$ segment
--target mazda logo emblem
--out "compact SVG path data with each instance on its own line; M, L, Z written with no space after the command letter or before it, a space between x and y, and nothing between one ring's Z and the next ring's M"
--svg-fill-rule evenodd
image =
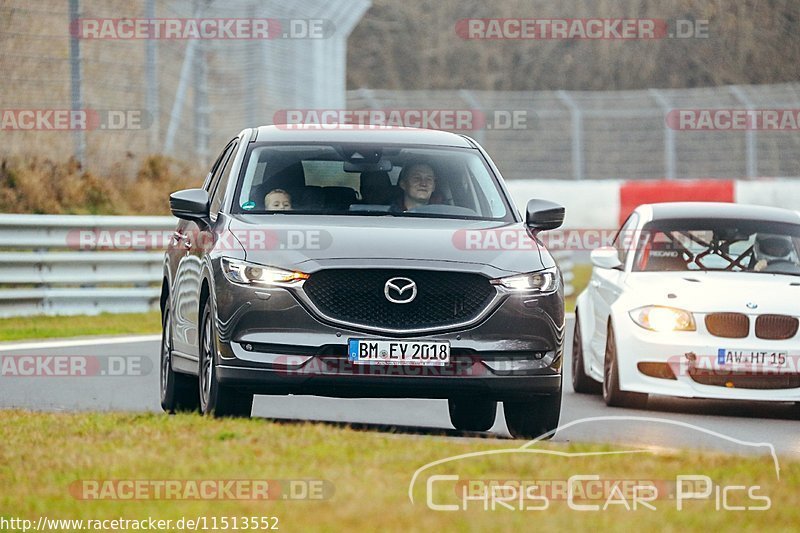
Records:
M395 277L390 279L385 283L384 290L384 294L387 300L396 304L406 304L412 302L415 298L417 294L417 285L413 280L403 277Z

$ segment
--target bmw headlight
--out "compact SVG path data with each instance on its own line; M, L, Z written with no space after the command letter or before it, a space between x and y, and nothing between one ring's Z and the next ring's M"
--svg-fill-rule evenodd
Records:
M661 332L678 331L695 331L696 327L693 315L689 312L685 310L663 306L645 306L633 310L629 312L630 317L635 323L641 327L649 330Z
M490 282L494 285L499 285L509 290L516 292L530 292L544 294L554 292L558 287L558 282L559 278L557 268L553 268L531 273L494 279Z
M284 286L292 286L297 285L310 276L301 272L286 270L268 266L253 264L238 260L223 258L221 262L224 275L230 281L234 283L246 285Z

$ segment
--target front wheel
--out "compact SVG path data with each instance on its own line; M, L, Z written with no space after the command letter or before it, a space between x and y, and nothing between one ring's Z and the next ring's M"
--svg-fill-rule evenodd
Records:
M504 402L504 409L506 424L511 435L515 438L533 439L551 433L543 438L548 439L553 438L559 422L562 396L562 392L561 389L554 393L532 397L524 401Z
M162 332L160 362L160 401L162 409L168 413L197 411L199 404L199 396L197 380L191 376L173 371L172 365L172 320L169 302L166 302L162 316Z
M619 367L615 337L613 327L609 324L607 336L604 365L604 377L602 390L605 403L609 406L619 407L642 408L646 406L648 398L647 394L625 391L620 390L619 377Z
M201 412L205 415L217 417L248 417L252 414L253 394L240 391L219 383L216 371L216 333L210 299L205 304L201 326L200 364L199 371L200 404Z
M468 399L461 398L457 399L448 399L449 414L452 425L459 431L488 431L494 424L496 416L497 402L495 401L479 399Z

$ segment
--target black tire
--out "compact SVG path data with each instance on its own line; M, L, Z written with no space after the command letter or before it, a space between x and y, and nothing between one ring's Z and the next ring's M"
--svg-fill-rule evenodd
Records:
M200 325L200 356L198 380L200 408L203 415L218 417L248 417L252 414L253 394L245 392L220 384L217 379L216 365L217 367L215 346L217 336L212 313L210 298L205 304Z
M488 431L494 424L496 418L497 402L489 400L465 398L460 398L456 399L448 399L449 414L451 423L458 431Z
M576 393L589 394L600 394L602 391L602 384L588 376L585 371L582 347L582 336L577 309L575 315L575 324L573 337L572 354L572 374L571 378L573 389Z
M560 417L562 393L560 388L556 393L532 397L524 401L504 402L504 412L506 424L510 434L515 438L534 439L557 429ZM554 433L544 438L549 439L553 437Z
M162 331L160 365L160 401L162 409L168 413L197 411L199 406L199 393L197 380L192 376L173 371L171 354L172 348L172 320L169 302L166 302L162 316Z
M603 398L607 406L619 407L642 408L646 407L648 396L647 394L624 391L620 391L616 343L613 327L609 324L607 335L604 364Z

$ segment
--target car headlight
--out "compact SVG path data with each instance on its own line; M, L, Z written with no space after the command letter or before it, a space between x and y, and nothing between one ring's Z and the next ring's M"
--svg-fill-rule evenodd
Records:
M494 279L490 282L494 285L499 285L509 290L517 292L551 293L557 289L559 276L556 267L531 273Z
M695 331L696 329L694 318L692 314L685 310L663 306L646 306L632 310L628 313L635 323L641 327L649 330L661 332L678 331Z
M259 265L231 259L223 258L221 262L223 273L228 280L234 283L248 285L283 286L293 286L297 285L309 277L309 275L298 271L291 271L268 266Z

